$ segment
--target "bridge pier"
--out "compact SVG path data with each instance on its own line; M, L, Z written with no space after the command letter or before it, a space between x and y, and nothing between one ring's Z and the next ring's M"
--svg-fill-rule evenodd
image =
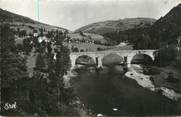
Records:
M77 57L75 56L70 56L71 66L70 70L74 69L76 62Z
M131 61L134 55L130 55L132 56L127 56L127 62L126 60L127 66L128 70L131 66Z
M127 63L127 68L129 69L131 67L131 63Z
M103 67L102 62L102 58L100 57L96 57L97 61L96 59L97 63L98 61L97 66L98 68Z

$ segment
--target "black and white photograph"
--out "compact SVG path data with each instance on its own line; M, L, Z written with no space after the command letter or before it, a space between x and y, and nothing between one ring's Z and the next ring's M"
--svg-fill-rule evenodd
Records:
M0 106L0 116L6 116L57 117L123 117L127 116L144 117L162 117L166 116L181 117L181 0L0 0Z

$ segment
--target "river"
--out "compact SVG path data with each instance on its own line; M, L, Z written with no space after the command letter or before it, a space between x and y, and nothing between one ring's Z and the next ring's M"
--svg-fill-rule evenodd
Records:
M181 114L181 109L180 102L171 100L162 95L158 92L156 93L142 87L138 85L136 81L125 77L121 66L114 66L110 67L106 67L101 70L97 71L95 68L91 67L84 67L73 70L75 74L76 72L76 76L72 77L70 81L71 85L75 88L75 92L78 97L79 97L80 101L84 104L85 108L91 110L91 113L96 114L100 113L104 115L139 115L176 115Z

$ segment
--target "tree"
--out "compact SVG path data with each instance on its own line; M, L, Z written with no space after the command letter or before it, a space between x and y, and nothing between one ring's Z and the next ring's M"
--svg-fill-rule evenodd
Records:
M2 32L0 36L2 37L0 41L1 43L1 65L0 69L1 73L1 96L1 104L3 105L7 102L17 102L18 106L21 106L18 108L22 108L21 107L22 102L24 102L25 98L23 98L26 94L22 89L22 84L24 84L24 79L27 79L28 77L28 76L26 68L26 59L17 54L17 51L14 44L14 36L13 32L9 27L9 25L4 24L1 26ZM18 110L10 111L4 110L4 108L2 108L2 114L15 114L19 113Z
M181 47L180 40L181 42L181 37L180 35L177 39L177 55L176 59L177 61L177 65L181 65Z
M80 52L84 52L84 49L81 49Z
M45 64L45 59L43 55L44 54L39 53L36 60L36 69L40 69L38 70L44 69L46 65Z
M81 30L79 33L79 34L84 37L85 36Z
M170 64L172 62L176 61L176 58L177 52L174 46L169 46L167 47L167 46L159 49L157 54L155 58L155 61L158 65L163 66Z
M52 51L52 46L51 48L52 43L50 42L48 42L47 44L47 48L49 55Z
M79 52L79 49L76 47L72 47L71 50L72 48L72 52Z
M15 49L15 43L13 31L8 27L10 27L9 24L6 24L2 25L0 29L1 31L0 30L1 34L1 41L0 39L1 43L1 47L2 51L0 52L4 52L2 53L13 51L14 53Z
M63 46L61 46L57 53L57 55L56 59L57 57L56 62L56 71L60 76L61 77L65 74L68 69L69 71L70 65L70 60L69 55L70 53L68 48Z
M99 47L98 46L97 51L101 51L103 49Z
M31 52L32 48L33 47L30 43L32 39L31 38L27 38L23 40L23 48L27 55L28 54Z
M42 26L39 30L40 32L40 36L41 36L45 35L43 34L43 30Z
M19 33L19 37L23 37L27 35L27 34L26 30L21 30Z

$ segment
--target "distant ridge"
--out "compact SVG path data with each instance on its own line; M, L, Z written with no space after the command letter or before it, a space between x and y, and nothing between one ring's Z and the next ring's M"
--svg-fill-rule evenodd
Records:
M19 24L30 25L33 27L38 28L38 26L44 28L44 27L49 29L52 30L50 29L55 29L65 31L70 31L66 29L61 27L49 25L49 24L42 23L38 21L36 21L28 17L13 13L6 10L4 10L0 8L0 23L9 23L14 25L18 24L17 25Z
M110 20L94 23L90 24L86 26L84 26L74 31L77 32L86 32L100 34L104 34L109 32L122 31L135 28L147 27L152 25L156 20L155 19L147 18L124 18L126 19L114 20Z

